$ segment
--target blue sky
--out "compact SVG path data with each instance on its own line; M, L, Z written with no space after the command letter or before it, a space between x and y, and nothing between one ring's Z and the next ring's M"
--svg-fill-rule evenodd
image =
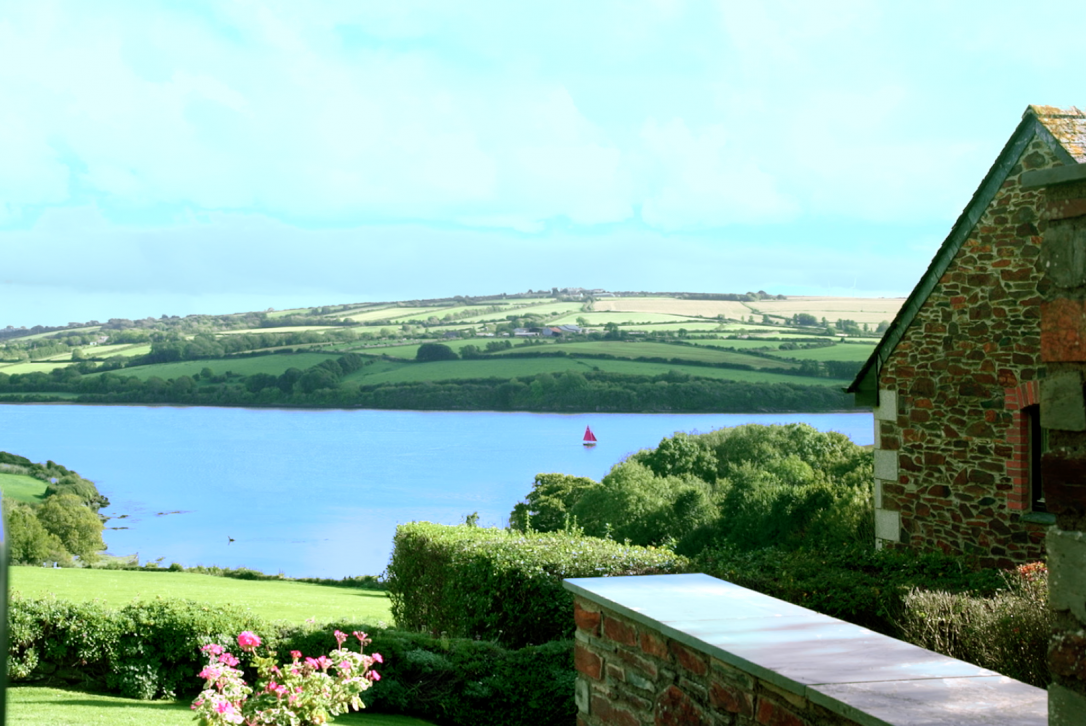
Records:
M1010 2L683 2L679 0L488 2L102 0L0 4L0 326L477 294L572 286L612 289L878 296L908 294L1029 104L1081 105L1080 58L1047 16Z

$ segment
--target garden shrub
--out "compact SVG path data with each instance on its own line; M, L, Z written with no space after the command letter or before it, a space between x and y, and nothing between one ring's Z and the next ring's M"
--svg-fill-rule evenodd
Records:
M909 550L875 550L867 544L825 550L809 549L787 550L776 548L750 550L728 547L705 550L692 559L692 569L894 637L902 638L898 624L905 606L905 597L913 589L938 590L983 596L991 595L1006 585L998 570L975 570L963 559L935 553L919 553Z
M348 632L365 629L373 640L366 652L381 652L384 662L377 668L382 678L361 695L368 711L411 715L440 722L468 726L491 723L507 726L542 726L573 723L575 717L573 643L569 639L516 649L507 649L493 642L459 638L439 637L393 629L371 629L366 625L342 623L333 627ZM280 653L296 649L305 654L322 652L335 645L330 627L294 626L281 631L278 649Z
M383 678L362 695L368 709L379 712L408 714L445 723L468 726L484 723L540 726L571 723L575 719L573 645L569 639L511 651L492 642L430 636L354 623L328 626L269 624L236 609L178 600L158 599L111 610L98 602L74 602L52 598L26 599L14 594L9 609L10 638L9 676L12 683L42 683L117 694L128 698L193 697L203 684L196 676L205 663L199 648L210 641L226 646L243 661L249 683L254 679L249 656L236 648L236 635L243 630L256 631L281 660L289 660L290 649L309 655L327 652L336 645L332 630L369 632L374 642L365 650L382 653L385 662L377 668Z
M1047 568L1041 563L1031 563L1004 574L1005 587L989 597L981 597L973 594L913 589L905 597L900 625L902 638L921 646L1046 689L1051 680L1047 662L1049 640L1054 625L1053 616L1047 605Z
M571 638L574 627L572 616L573 596L561 586L563 578L674 573L688 571L687 560L668 550L637 547L571 533L524 533L465 526L447 526L421 522L398 526L386 579L393 615L399 627L434 634L492 640L511 648Z
M9 673L12 682L47 682L119 693L125 697L147 699L198 691L200 684L194 677L204 663L198 647L209 642L229 644L239 631L265 628L262 620L240 609L176 600L137 601L116 610L97 602L74 602L52 598L28 599L13 593L9 603Z

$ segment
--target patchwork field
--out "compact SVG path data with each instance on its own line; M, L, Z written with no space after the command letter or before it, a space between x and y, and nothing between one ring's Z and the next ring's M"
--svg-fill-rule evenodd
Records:
M877 323L892 320L900 309L904 302L904 298L865 298L807 297L792 297L785 300L762 300L750 303L751 308L760 313L789 318L800 313L807 313L821 320L824 316L830 324L839 319L850 319L860 323Z
M730 319L745 318L753 312L746 304L736 301L691 300L670 298L633 297L629 298L606 298L598 300L592 305L595 312L611 311L626 312L651 312L696 317L715 318L721 315Z
M745 364L759 368L772 369L790 368L790 365L733 352L712 349L707 347L685 346L654 342L598 341L551 345L541 349L550 352L563 351L567 353L577 353L591 355L603 354L626 358L652 358L677 359L711 363ZM495 354L506 357L512 357L519 351L515 348ZM525 346L522 350L534 350Z

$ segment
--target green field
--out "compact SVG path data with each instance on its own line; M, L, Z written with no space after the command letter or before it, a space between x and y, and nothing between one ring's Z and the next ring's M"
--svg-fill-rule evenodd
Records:
M0 373L5 373L11 375L38 372L48 373L57 368L62 368L68 365L67 361L59 362L32 362L10 363L0 363Z
M518 359L497 358L492 359L441 361L422 363L385 363L383 367L381 363L363 368L346 377L344 381L364 385L390 384L486 378L509 378L535 375L547 372L554 373L570 370L589 370L584 364L568 358L546 358Z
M9 589L26 597L43 597L52 594L59 598L77 601L99 600L115 607L121 607L136 598L151 599L160 596L216 604L241 606L268 620L282 620L298 624L312 618L318 623L344 621L392 624L389 599L383 591L285 581L249 581L184 572L22 567L10 567Z
M874 342L870 345L852 344L839 344L832 346L806 349L790 350L777 350L767 351L772 355L803 360L864 362L869 358L875 347Z
M217 331L214 335L229 335L252 334L275 333L306 332L322 332L327 330L340 328L343 326L321 325L316 325L312 326L306 325L295 326L267 327L241 329L237 329Z
M674 371L697 377L748 382L789 383L807 385L840 385L840 381L780 374L767 371L750 371L666 363L649 363L626 360L579 359L564 357L521 358L503 356L476 360L442 361L423 363L399 363L383 361L354 372L344 380L361 385L371 385L446 381L482 378L498 378L505 379L576 370L583 372L594 370L631 375L656 376Z
M771 370L789 369L795 367L789 364L728 351L723 351L702 347L674 345L666 343L643 341L589 341L585 342L551 344L538 349L544 351L564 351L571 354L577 353L589 355L604 354L627 358L653 358L678 359L710 363L744 364ZM519 351L515 348L494 354L508 357Z
M194 723L189 701L141 701L53 688L26 686L12 686L7 690L7 726L190 726ZM429 726L430 722L409 717L362 712L337 716L332 724L345 726Z
M0 472L0 490L5 498L28 503L37 504L43 501L47 484L38 479L24 475Z
M289 368L294 367L303 370L331 358L339 358L339 353L300 353L292 354L184 361L126 368L115 372L123 377L134 376L144 381L155 376L166 380L176 378L184 375L193 376L205 368L209 368L216 374L222 374L228 371L246 376L258 373L265 373L279 375Z
M372 310L368 310L347 315L341 315L341 317L359 322L371 322L391 319L419 313L425 311L431 311L427 314L434 314L443 308L431 307L406 307L390 306Z

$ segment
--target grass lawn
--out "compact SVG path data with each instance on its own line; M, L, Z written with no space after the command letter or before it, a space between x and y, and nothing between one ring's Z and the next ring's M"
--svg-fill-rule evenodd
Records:
M188 726L194 722L189 701L140 701L52 688L22 686L9 688L7 692L7 725L14 726ZM364 712L341 715L332 722L349 726L427 726L429 722L409 717L369 714Z
M317 622L348 621L392 624L389 599L385 592L287 581L249 581L183 572L164 572L24 567L10 567L9 589L26 597L42 597L52 593L58 598L79 601L100 600L114 607L121 607L136 598L150 599L160 595L216 604L232 604L246 607L267 620L283 620L300 624L311 618Z
M27 503L38 504L42 502L47 485L43 482L30 476L0 472L0 490L5 498Z

